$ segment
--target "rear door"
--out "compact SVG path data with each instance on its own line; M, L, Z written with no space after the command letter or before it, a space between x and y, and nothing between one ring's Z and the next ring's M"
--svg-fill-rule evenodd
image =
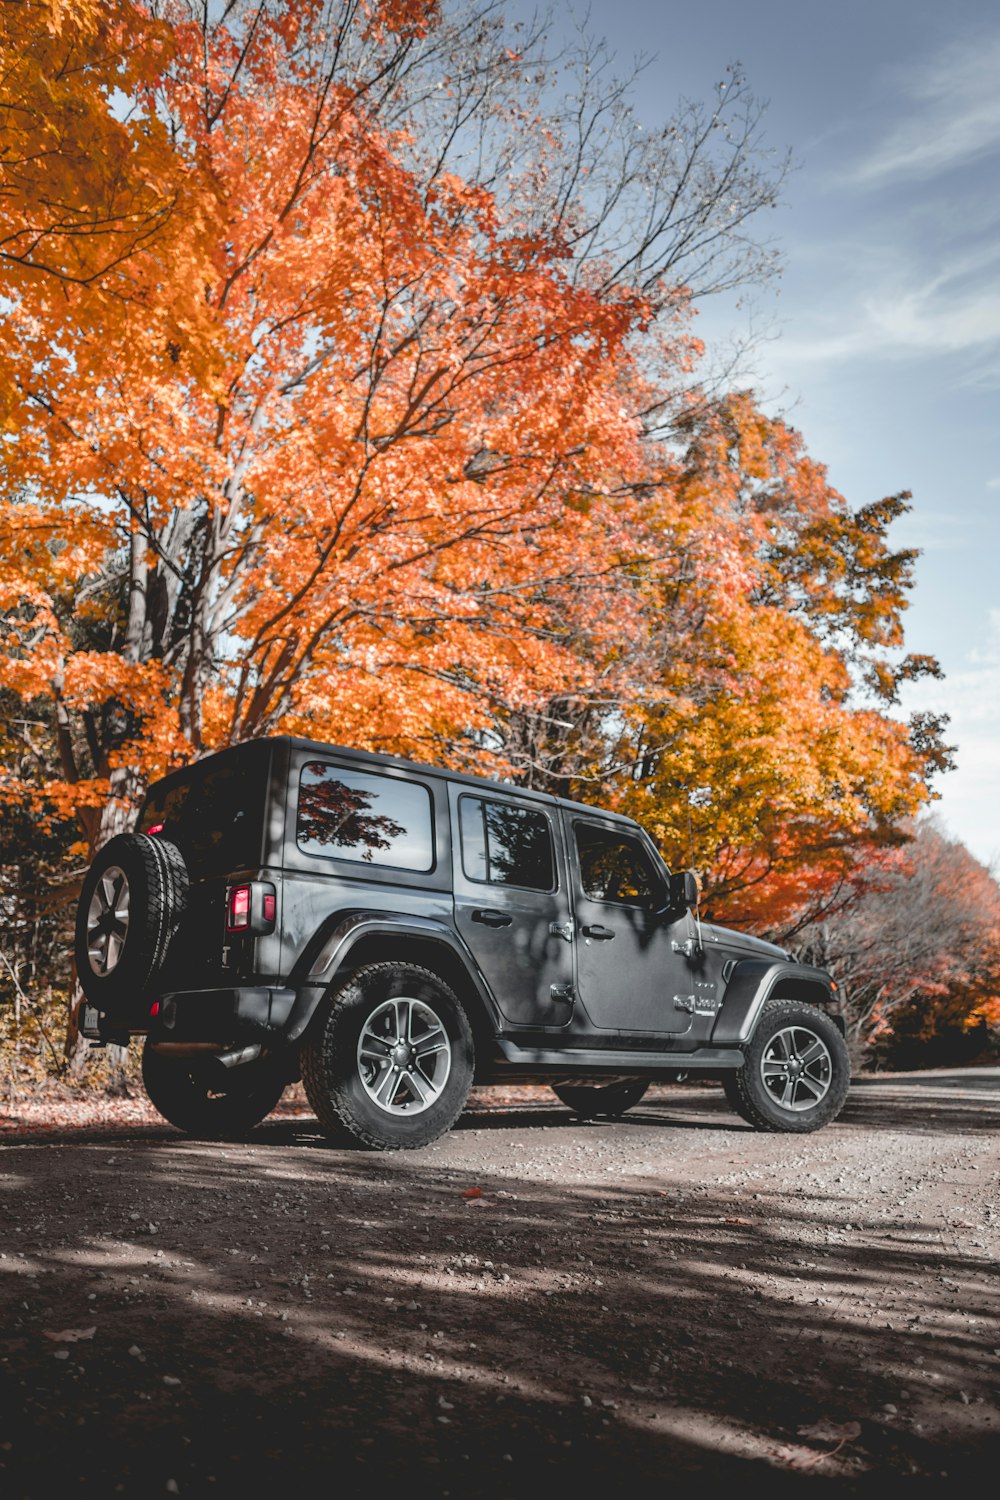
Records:
M452 782L449 788L453 841L455 923L475 958L504 1016L514 1025L556 1027L568 1024L572 1010L572 929L558 816L548 807L466 789Z
M234 877L256 878L261 870L271 744L260 740L220 752L151 786L135 829L175 843L184 858L190 882L186 908L156 984L157 990L207 988L247 976L252 970L255 940L249 935L236 938L226 934L225 897L227 886Z

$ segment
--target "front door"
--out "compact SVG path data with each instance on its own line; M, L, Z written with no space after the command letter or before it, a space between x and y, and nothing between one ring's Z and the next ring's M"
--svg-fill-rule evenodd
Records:
M683 1034L693 1025L697 994L688 960L673 947L687 937L685 916L672 920L666 912L668 901L666 872L638 836L613 823L569 816L570 865L573 872L577 941L577 990L582 1006L597 1030Z
M560 855L561 832L556 818L543 805L527 805L499 795L480 796L452 783L449 789L453 831L455 921L506 1019L517 1026L565 1026L572 1016L572 929L569 898L561 872L566 866Z

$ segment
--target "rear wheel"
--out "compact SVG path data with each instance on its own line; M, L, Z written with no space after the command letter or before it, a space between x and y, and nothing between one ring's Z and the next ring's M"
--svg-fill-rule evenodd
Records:
M847 1096L850 1080L850 1065L846 1042L833 1021L821 1011L802 1002L774 999L766 1003L751 1041L746 1045L744 1066L722 1079L727 1100L737 1113L757 1129L795 1133L809 1133L829 1123L840 1113Z
M303 1044L301 1060L304 1089L321 1124L333 1137L346 1138L371 1149L416 1149L445 1134L464 1107L474 1072L474 1048L470 1023L457 997L439 976L415 964L382 963L362 967L326 1000Z
M559 1100L580 1117L586 1119L601 1117L617 1118L643 1098L649 1086L648 1081L643 1079L622 1079L600 1084L551 1085L552 1089Z
M267 1059L244 1064L224 1074L218 1064L201 1059L175 1058L159 1053L148 1041L143 1051L142 1074L147 1094L157 1111L169 1122L190 1135L206 1139L234 1139L245 1135L274 1109L285 1089L287 1078Z

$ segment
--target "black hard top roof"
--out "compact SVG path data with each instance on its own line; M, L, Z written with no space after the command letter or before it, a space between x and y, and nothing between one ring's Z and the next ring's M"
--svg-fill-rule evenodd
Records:
M184 778L195 767L200 767L221 758L244 754L258 746L284 747L331 756L374 769L390 769L434 776L482 790L486 789L523 799L584 813L595 814L635 827L634 821L626 816L603 808L489 778L466 774L441 767L379 752L371 752L293 736L264 736L210 754L160 779L151 785L150 790Z

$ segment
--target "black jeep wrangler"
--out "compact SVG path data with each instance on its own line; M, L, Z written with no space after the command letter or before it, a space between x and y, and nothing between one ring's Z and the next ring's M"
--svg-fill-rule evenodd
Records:
M758 1129L810 1132L835 1118L847 1097L849 1066L834 984L825 972L796 963L774 945L699 921L695 876L669 874L648 835L628 818L540 793L381 756L280 736L223 751L157 782L149 790L135 833L117 836L100 851L86 876L77 919L76 964L84 996L79 1029L94 1041L121 1043L144 1035L143 1076L151 1101L170 1122L196 1135L240 1135L264 1118L298 1076L323 1127L373 1148L420 1147L449 1130L474 1082L543 1081L577 1114L617 1116L639 1100L652 1081L719 1077L731 1107Z

